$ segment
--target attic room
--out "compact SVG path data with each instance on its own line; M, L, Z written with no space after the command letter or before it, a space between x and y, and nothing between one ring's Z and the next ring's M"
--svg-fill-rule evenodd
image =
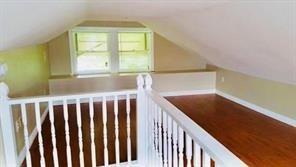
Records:
M296 5L296 0L255 0L251 1L239 0L185 0L152 1L142 0L74 0L0 0L0 167L39 166L93 167L97 166L200 167L293 167L296 163Z

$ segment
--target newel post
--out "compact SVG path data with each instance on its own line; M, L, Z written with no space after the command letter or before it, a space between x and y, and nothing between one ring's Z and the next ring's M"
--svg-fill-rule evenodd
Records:
M137 123L137 155L138 163L145 166L146 165L148 152L147 147L148 147L147 142L148 142L147 137L147 122L146 124L147 119L147 115L146 100L144 88L144 79L142 75L140 73L137 78Z
M152 78L150 74L147 74L145 78L145 89L148 90L152 90Z
M18 166L17 149L15 137L15 134L13 116L10 110L8 99L9 88L8 87L4 82L0 82L0 119L2 134L2 140L4 148L4 154L0 155L1 156L5 156L1 158L6 160L6 166L14 166L12 167Z

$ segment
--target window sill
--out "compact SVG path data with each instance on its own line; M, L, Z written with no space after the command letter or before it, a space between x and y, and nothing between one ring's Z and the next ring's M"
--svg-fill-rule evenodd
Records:
M191 70L183 70L165 71L160 71L154 72L156 71L144 72L130 72L112 73L90 74L72 75L53 76L50 77L50 79L61 79L78 78L88 78L103 77L107 77L124 76L134 76L140 74L152 73L161 74L167 74L184 73L201 72L212 72L212 70L208 70L204 69L200 70L201 69L193 69Z
M75 75L72 77L79 78L86 78L99 77L118 76L131 76L141 74L152 73L150 72L123 72L119 73L110 73L94 74L85 74Z

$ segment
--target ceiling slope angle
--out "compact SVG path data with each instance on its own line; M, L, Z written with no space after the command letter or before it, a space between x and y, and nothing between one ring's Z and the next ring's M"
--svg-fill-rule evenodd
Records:
M85 19L86 15L86 4L78 2L71 3L60 1L59 3L46 1L41 2L39 1L11 1L0 1L0 51L15 48L37 44L44 43L66 31L70 28L80 23Z
M190 0L186 1L154 0L149 1L145 0L133 1L135 0L113 0L109 1L101 0L34 0L29 1L11 0L4 3L0 0L0 50L5 50L18 47L42 43L46 42L85 20L128 20L141 22L168 39L202 56L210 62L215 65L228 69L259 77L292 84L296 84L296 0L271 1L236 1L232 0L224 1Z
M216 2L208 2L207 0L191 1L186 1L144 0L65 0L0 0L0 51L29 45L42 43L46 42L69 29L70 28L86 20L125 20L140 21L146 18L151 18L162 17L175 14L175 12L180 12L194 10L216 4Z
M267 79L292 84L296 84L296 1L274 1L256 2L254 1L250 2L243 2L229 3L200 10L156 19L147 19L143 23L167 38L185 47L192 49L213 64L224 68Z

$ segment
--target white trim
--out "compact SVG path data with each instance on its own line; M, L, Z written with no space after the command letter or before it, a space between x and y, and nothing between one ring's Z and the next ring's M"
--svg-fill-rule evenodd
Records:
M282 122L292 126L295 127L296 127L296 120L293 119L288 117L274 112L264 108L256 105L244 100L231 95L218 90L216 90L216 94L217 94L225 98L237 103L253 110L260 113L265 115Z
M134 32L151 32L151 29L143 27L102 27L88 26L90 27L84 26L78 26L74 28L73 27L72 31L81 31L79 32L84 31L84 32L95 31L103 31L107 32L112 31L117 31Z
M119 70L119 62L118 45L118 32L116 30L112 29L109 32L108 47L109 53L110 51L109 62L109 72L113 73L117 73Z
M18 156L18 164L20 167L22 163L25 159L26 155L26 150L25 145L22 150L20 152ZM30 148L34 141L37 136L37 130L36 125L35 127L31 133L29 137L29 142ZM48 110L49 111L47 107L41 117L41 125L42 125L46 118L48 114Z
M68 39L69 47L70 57L71 71L71 75L73 75L77 73L76 70L76 61L77 61L75 57L73 42L73 34L72 30L69 30L68 33L68 37L69 41Z
M150 70L149 68L148 72L151 71L155 71L154 66L155 68L155 64L154 51L154 47L155 43L154 38L154 33L151 29L150 33L151 31L151 36L150 34L151 40L151 52L150 56L151 56L149 60L150 60Z
M215 94L216 90L215 92L215 89L204 89L200 90L193 90L179 91L165 92L161 92L160 95L165 96L180 96L193 95L208 94Z

